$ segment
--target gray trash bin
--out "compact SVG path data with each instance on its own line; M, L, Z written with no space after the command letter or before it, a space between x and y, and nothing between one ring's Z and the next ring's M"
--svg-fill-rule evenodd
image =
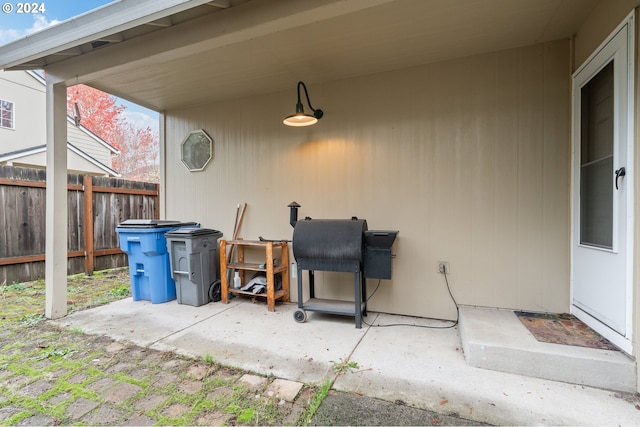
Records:
M181 304L200 306L209 303L209 291L211 286L219 277L220 273L218 249L218 240L224 233L213 229L193 228L181 228L165 234L170 261L171 275L176 284L177 302Z

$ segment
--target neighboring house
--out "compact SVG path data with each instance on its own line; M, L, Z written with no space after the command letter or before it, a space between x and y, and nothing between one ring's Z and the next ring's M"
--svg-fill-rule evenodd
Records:
M34 71L1 71L0 76L0 164L37 168L46 168L46 89L45 80ZM67 131L68 169L70 173L116 177L120 175L112 167L112 156L120 153L117 149L80 124L76 126L74 118L67 116Z
M451 291L463 305L547 312L572 312L637 360L640 356L640 197L638 133L639 125L637 11L640 0L338 0L298 1L121 0L0 48L0 66L9 69L45 69L51 96L47 116L59 131L66 125L65 88L80 81L161 112L161 217L196 221L232 236L235 207L242 201L250 204L241 236L291 239L287 205L294 200L301 203L300 214L317 218L366 218L371 229L401 230L394 248L393 279L382 283L368 307L372 311L451 319L457 315L437 266L439 261L449 262ZM48 204L47 317L66 315L64 211L61 154L53 166L60 174L47 186L52 204ZM312 128L287 128L281 121L296 108L296 83L304 80L309 93L298 93L298 101L324 110L324 117ZM316 279L318 297L337 299L353 298L352 277L320 273ZM186 136L201 128L213 139L213 154L189 166L183 157ZM49 145L60 154L65 143L62 131L49 135Z

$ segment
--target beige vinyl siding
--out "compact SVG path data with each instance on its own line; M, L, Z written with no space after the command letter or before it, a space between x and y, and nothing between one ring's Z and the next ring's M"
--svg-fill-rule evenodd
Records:
M246 239L291 237L287 204L295 200L301 204L300 217L327 218L348 218L354 215L367 220L370 229L398 229L400 233L394 247L393 280L383 282L370 303L370 310L430 317L456 317L442 276L435 271L437 260L450 262L449 280L453 293L461 304L562 312L569 309L569 132L570 56L569 41L559 41L318 85L306 81L313 106L325 110L325 118L312 128L286 128L280 121L295 108L295 80L290 91L269 95L166 112L166 202L167 218L200 221L203 227L219 229L230 239L237 203L249 203L240 235ZM188 132L202 127L214 140L215 159L201 172L188 172L180 161L180 144ZM338 273L320 274L317 294L321 297L353 298L353 275ZM378 281L369 280L369 293Z
M575 37L574 62L572 71L576 71L610 34L625 18L631 12L640 5L640 0L601 0L596 6L590 14L587 20L582 24Z
M110 150L73 125L68 123L67 128L67 138L68 142L107 166L111 167L112 163Z
M45 126L45 87L27 73L23 71L0 71L0 98L14 103L14 129L0 128L0 153L7 153L26 148L33 147L44 144Z

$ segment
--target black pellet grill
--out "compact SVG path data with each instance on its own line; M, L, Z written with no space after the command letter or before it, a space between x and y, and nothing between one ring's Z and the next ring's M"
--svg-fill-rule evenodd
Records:
M297 263L298 295L298 310L293 314L296 322L304 322L307 318L306 311L311 311L350 316L355 316L355 328L361 328L362 316L366 316L366 278L391 279L391 247L399 231L368 230L366 220L353 217L352 219L307 219L296 221L292 212L291 221L294 226L293 241L293 253ZM350 272L354 274L354 302L315 298L314 271ZM308 270L310 299L304 301L302 271ZM298 208L290 206L293 210Z

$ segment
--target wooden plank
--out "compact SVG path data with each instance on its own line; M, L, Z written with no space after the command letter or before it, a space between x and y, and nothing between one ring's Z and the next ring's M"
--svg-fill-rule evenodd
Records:
M42 261L46 259L44 254L40 254L38 255L30 255L26 256L12 257L4 258L0 259L0 266L6 265L10 265L26 263Z
M141 195L158 196L159 194L159 190L130 189L124 188L115 188L95 186L93 189L94 192L108 193L125 194Z
M0 185L37 188L46 188L46 182L42 181L33 181L21 180L9 178L0 178ZM82 191L83 189L82 185L74 184L68 184L67 187L68 190Z
M283 293L282 300L284 302L290 302L290 274L288 270L289 268L289 253L288 244L284 241L281 248L281 264L280 268L283 268L281 276L282 288ZM274 272L278 272L278 268L274 268Z
M261 267L261 264L253 263L238 263L234 262L227 264L227 268L232 269L240 269L250 271L266 271L266 267ZM274 266L274 273L276 274L285 271L288 267L283 263L282 265Z
M283 247L287 246L287 241L279 241L271 242L256 240L247 240L239 239L237 240L227 240L226 243L230 245L254 246L259 247L265 247L267 243L272 243L273 247Z
M85 270L85 274L92 275L94 270L94 226L93 203L93 181L91 176L84 176L84 230L85 256L85 262L84 266Z
M105 249L95 250L94 253L94 257L104 256L111 255L115 255L124 254L124 252L119 248L112 248L110 249Z
M9 178L0 178L0 185L28 187L45 188L46 186L45 181L31 181L21 180Z
M238 290L233 288L229 288L229 292L236 294L248 296L252 296L258 297L269 298L268 293L259 293L255 294L251 292L247 291ZM284 297L286 296L286 292L282 289L274 292L274 300L281 299L285 303ZM353 303L350 303L350 306L353 306ZM269 311L274 311L273 309Z
M24 264L22 263L38 262L45 261L45 254L38 254L36 255L29 255L25 256L13 257L4 258L0 259L0 266L7 265ZM67 258L84 257L85 254L84 251L71 251L67 253Z
M275 311L275 296L274 291L275 287L274 278L273 253L273 243L269 241L266 245L266 258L265 262L267 271L266 270L267 282L267 299L268 311L273 312Z
M229 291L227 275L227 265L226 244L226 240L221 240L219 250L220 265L221 295L221 302L224 304L228 304L228 291Z
M84 242L82 230L83 216L83 211L81 199L82 192L78 191L67 191L67 197L68 201L67 206L67 212L68 216L67 225L67 250L79 250L84 249Z

